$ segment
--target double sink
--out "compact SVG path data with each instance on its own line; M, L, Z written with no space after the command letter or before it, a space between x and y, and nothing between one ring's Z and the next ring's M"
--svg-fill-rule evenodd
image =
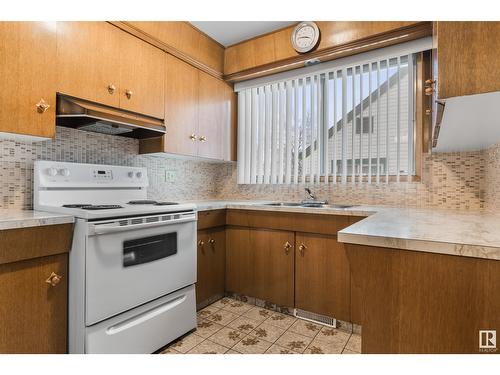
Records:
M265 206L282 207L294 207L315 208L319 208L342 209L346 209L356 207L356 205L333 204L328 204L312 202L274 202L268 203L261 204Z

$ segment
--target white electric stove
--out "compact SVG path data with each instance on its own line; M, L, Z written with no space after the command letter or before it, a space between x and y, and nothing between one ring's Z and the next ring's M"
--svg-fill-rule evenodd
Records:
M173 202L158 202L147 199L147 170L142 168L44 161L35 161L34 209L38 210L75 215L76 219L73 243L69 258L69 353L151 353L196 327L196 313L194 284L196 280L196 207L191 204L177 204Z

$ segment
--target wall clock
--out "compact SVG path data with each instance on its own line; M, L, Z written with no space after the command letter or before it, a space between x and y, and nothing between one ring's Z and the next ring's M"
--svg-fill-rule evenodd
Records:
M297 25L292 33L291 37L291 41L294 48L297 52L301 53L305 53L310 51L314 49L317 45L319 41L320 33L319 29L315 23L311 21L304 21Z

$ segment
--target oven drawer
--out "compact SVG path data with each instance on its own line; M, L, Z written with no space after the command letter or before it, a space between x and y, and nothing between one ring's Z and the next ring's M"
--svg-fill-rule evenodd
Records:
M105 353L117 353L126 354L130 353L145 354L151 353L162 347L196 327L195 289L193 285L183 289L95 325L86 328L85 352L90 354Z
M158 225L132 230L104 233L88 236L86 251L86 310L85 323L89 326L190 285L196 283L196 220L186 222Z

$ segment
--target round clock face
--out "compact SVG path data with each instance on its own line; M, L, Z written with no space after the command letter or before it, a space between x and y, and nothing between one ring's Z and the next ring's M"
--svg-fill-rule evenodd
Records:
M310 52L317 44L319 39L319 30L317 26L314 22L302 22L297 26L292 34L292 44L295 50L300 53Z

